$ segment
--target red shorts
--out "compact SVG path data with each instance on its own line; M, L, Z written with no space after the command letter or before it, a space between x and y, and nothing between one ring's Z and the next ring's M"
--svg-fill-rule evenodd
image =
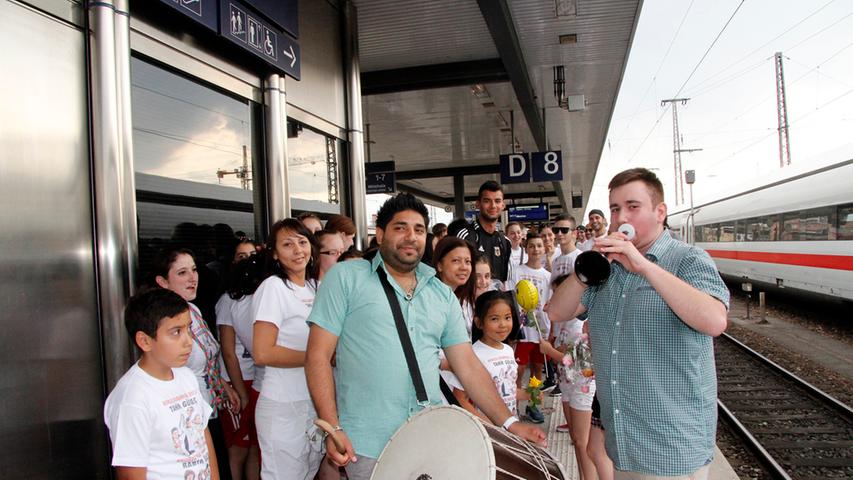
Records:
M521 366L526 365L529 363L540 364L544 364L544 357L539 348L539 343L519 341L515 347L515 355L517 363Z
M260 393L252 388L252 380L244 381L245 386L249 394L249 400L248 404L238 416L227 410L220 410L219 415L226 447L230 448L234 446L246 448L259 445L257 435L255 424L255 409Z

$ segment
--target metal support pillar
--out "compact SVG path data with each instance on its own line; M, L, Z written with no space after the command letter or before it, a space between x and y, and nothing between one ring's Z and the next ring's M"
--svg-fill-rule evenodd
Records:
M267 182L267 189L269 202L268 221L270 225L275 222L290 216L291 208L288 173L286 121L286 96L284 90L284 78L277 74L272 74L267 78L265 87L266 119L267 133L266 137L268 157Z
M460 175L456 175L453 177L454 195L454 214L456 218L464 218L465 210L464 176Z
M130 116L129 37L127 1L106 1L89 3L89 60L92 142L92 164L97 284L107 388L111 389L122 376L132 361L131 344L122 321L123 310L131 291L134 269L132 259L137 247L134 210L133 170Z
M357 248L362 249L366 242L367 230L366 184L362 106L362 101L358 47L357 10L352 1L346 1L344 8L344 61L345 65L348 120L349 162L349 196L351 209L350 214L357 229L354 241Z
M784 77L782 52L776 52L774 56L776 85L777 105L777 115L780 167L791 164L790 156L789 133L789 128L787 114L785 86Z

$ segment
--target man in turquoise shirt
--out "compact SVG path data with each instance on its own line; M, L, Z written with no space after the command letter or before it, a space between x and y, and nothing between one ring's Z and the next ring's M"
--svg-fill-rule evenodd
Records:
M614 462L616 479L647 479L670 478L697 480L706 479L714 452L716 420L716 381L712 338L726 329L729 293L707 253L673 238L664 227L666 216L662 185L652 172L637 167L617 174L609 184L611 221L615 228L627 223L634 226L636 234L632 241L619 231L595 242L595 248L613 260L610 278L603 285L588 288L574 275L555 292L550 303L552 321L588 312L593 356L608 454Z
M346 466L350 480L369 478L377 458L392 435L407 419L423 408L418 402L388 301L376 272L379 268L385 271L399 301L431 405L441 404L439 384L439 351L443 349L451 367L476 405L495 423L529 440L544 444L545 433L532 425L519 423L500 398L491 379L471 348L459 303L452 291L437 278L432 268L420 263L425 247L428 213L423 204L410 194L400 194L384 203L378 214L376 238L381 248L372 261L363 260L340 263L328 271L318 292L309 318L310 330L305 369L309 388L318 416L341 431L337 433L347 447L346 454L338 454L331 442L327 440L327 457L338 466ZM332 354L336 354L334 374L331 365Z

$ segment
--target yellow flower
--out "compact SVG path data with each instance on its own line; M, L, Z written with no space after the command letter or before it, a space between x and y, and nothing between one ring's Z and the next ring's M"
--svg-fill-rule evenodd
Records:
M529 383L529 387L532 388L537 388L541 386L542 382L534 376L531 376Z

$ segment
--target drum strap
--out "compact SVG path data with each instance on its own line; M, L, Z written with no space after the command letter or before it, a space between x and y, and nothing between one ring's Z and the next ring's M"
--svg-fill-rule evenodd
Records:
M381 266L376 270L389 303L395 321L396 327L403 349L406 360L414 386L418 403L425 406L430 402L428 398L412 344L403 316L401 308L395 292L388 280L384 270Z

